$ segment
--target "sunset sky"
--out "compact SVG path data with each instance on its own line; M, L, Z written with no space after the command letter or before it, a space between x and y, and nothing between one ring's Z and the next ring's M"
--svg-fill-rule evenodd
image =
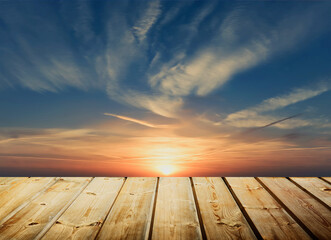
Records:
M293 176L331 175L331 1L195 1L36 1L0 0L0 176L32 176L68 175L75 176Z

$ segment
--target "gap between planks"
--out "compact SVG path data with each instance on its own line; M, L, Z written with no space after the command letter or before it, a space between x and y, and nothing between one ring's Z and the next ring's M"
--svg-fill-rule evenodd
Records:
M329 209L305 192L298 187L287 179L285 178L259 178L260 181L264 183L264 184L288 209L290 211L317 237L315 238L324 239L330 239L331 217Z
M76 193L68 202L53 218L50 222L46 224L42 231L34 238L34 240L38 240L42 238L46 233L54 224L61 216L70 206L77 198L89 184L94 178L92 178L88 181L86 181Z
M254 233L256 237L258 240L262 240L263 238L252 220L249 216L247 212L243 206L237 195L235 193L229 183L225 177L222 177L222 179L233 197L237 205L243 214L250 227Z
M331 177L319 177L320 179L328 183L329 184L331 184Z
M148 240L151 240L152 238L154 222L155 214L156 204L157 200L158 192L160 177L157 177L156 190L155 190L153 206L152 211L150 227L148 236Z
M115 198L108 211L106 215L101 224L100 228L98 230L96 235L94 239L98 239L97 238L104 224L105 220L105 218L106 220L113 207L118 198L118 197L122 190L125 183L126 183L127 177L125 177L121 187L118 192Z
M0 226L5 222L12 217L18 212L25 207L35 199L43 193L49 188L53 186L60 178L58 177L56 178L50 178L49 181L44 184L40 190L41 191L36 192L32 197L28 198L7 214L3 217L5 218L0 219ZM22 183L24 183L26 181L32 179L30 178L25 178L27 179L22 179Z
M153 205L155 201L155 195L157 183L157 178L145 178L142 177L138 178L131 178L127 179L116 200L111 210L105 219L103 224L98 233L96 239L117 239L121 238L130 239L148 239L153 211Z
M263 187L285 210L300 226L312 239L318 239L310 230L287 206L276 196L277 195L270 190L260 179L256 177L255 179L260 183Z
M303 191L305 192L317 201L323 205L330 211L331 211L331 209L330 205L328 205L326 201L323 201L323 198L318 196L318 194L325 193L326 196L327 194L330 200L331 196L327 193L329 192L322 192L325 190L321 190L321 192L319 192L313 193L313 191L309 191L309 189L305 187L302 183L298 182L297 178L293 178L293 179L288 177L287 179L290 181L299 188ZM313 178L319 181L323 184L328 184L318 178ZM329 191L331 190L329 186L327 189L327 191ZM310 190L315 190L316 192L316 189L312 189ZM323 197L325 197L324 195ZM329 202L330 204L330 201Z
M200 207L198 202L197 193L196 195L196 190L193 183L192 177L190 177L191 186L193 194L195 205L197 211L198 219L200 226L202 237L202 239L206 240L207 238L205 228L203 223L203 219L201 214Z

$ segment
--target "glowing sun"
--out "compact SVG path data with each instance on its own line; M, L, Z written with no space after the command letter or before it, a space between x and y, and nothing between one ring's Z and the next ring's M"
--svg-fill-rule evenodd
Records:
M161 172L165 175L169 175L174 172L174 166L170 165L160 165L159 167L158 165L158 170Z

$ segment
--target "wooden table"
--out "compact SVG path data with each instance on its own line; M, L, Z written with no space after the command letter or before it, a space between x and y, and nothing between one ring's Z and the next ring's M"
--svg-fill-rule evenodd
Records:
M228 177L161 178L87 177L37 177L25 178L8 177L0 179L0 239L139 239L248 239L331 239L331 177L319 178L315 177L301 178L276 178Z

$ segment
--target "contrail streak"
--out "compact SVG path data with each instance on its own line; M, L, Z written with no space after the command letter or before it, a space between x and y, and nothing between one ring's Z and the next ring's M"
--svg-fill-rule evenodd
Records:
M263 126L255 128L250 129L245 132L246 133L248 133L259 130L266 128L279 123L285 121L299 116L303 114L301 113L297 114L275 121Z

